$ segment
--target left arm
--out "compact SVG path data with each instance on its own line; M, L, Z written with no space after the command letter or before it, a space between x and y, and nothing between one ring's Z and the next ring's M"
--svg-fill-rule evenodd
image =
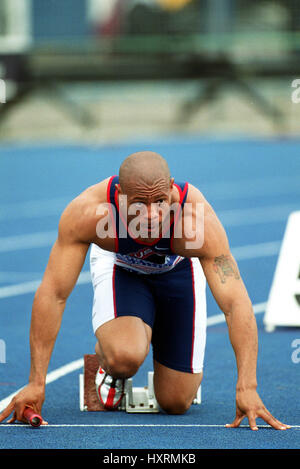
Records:
M262 418L270 425L276 429L284 430L289 427L280 422L271 415L264 405L256 391L257 385L256 371L257 365L258 339L256 322L251 302L241 277L235 260L231 253L224 229L211 208L208 207L208 223L206 223L204 243L201 254L199 258L212 293L221 310L224 312L229 333L229 337L235 354L238 374L236 389L236 417L232 424L226 426L231 427L238 427L243 419L247 416L252 430L257 430L256 418Z
M256 372L258 343L256 322L253 311L252 305L243 282L241 278L235 261L229 250L224 249L222 254L217 256L200 258L201 263L210 288L220 308L224 313L228 329L230 341L234 350L237 364L238 377L237 384L237 390L252 389L256 389L257 385Z

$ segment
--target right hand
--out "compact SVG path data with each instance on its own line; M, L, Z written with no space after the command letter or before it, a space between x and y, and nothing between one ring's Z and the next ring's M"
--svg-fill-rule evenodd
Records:
M11 401L8 406L4 409L0 415L0 423L8 417L13 411L13 416L6 423L12 423L16 421L19 421L27 423L27 420L23 416L24 411L26 407L30 407L37 413L41 416L41 411L45 398L45 386L37 385L33 383L29 383L26 387L21 390ZM43 420L41 425L46 425L49 423Z

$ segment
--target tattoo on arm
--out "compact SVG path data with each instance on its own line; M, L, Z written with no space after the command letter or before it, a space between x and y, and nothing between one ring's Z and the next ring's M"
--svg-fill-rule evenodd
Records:
M219 276L222 283L225 283L227 277L235 277L233 278L238 279L240 278L238 270L235 264L230 255L220 255L222 256L215 257L213 266L215 271Z

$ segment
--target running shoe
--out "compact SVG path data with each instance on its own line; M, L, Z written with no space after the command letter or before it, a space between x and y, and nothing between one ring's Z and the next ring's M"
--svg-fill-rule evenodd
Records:
M97 395L101 403L106 409L111 410L117 409L120 404L125 393L125 379L115 378L109 375L100 367L99 368L96 375L95 382Z

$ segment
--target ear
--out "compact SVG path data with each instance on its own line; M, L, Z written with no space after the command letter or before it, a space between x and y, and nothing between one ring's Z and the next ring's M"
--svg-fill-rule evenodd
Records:
M115 184L115 187L119 195L123 193L121 188L120 184Z
M174 178L170 178L170 190L172 190L174 183Z

